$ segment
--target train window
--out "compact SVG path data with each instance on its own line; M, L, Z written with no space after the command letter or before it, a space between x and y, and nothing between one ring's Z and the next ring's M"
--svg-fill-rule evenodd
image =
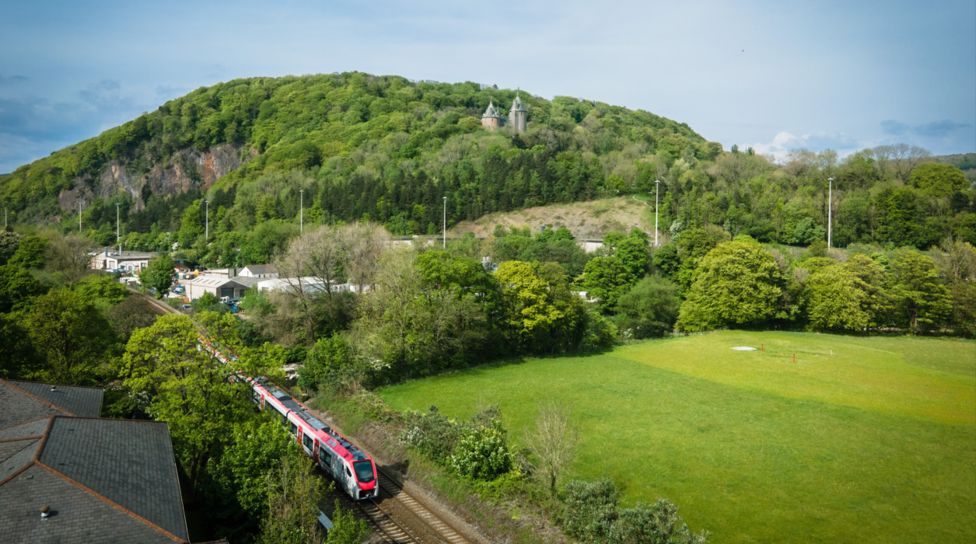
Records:
M293 435L297 434L297 425L293 423L291 423L290 426L290 431Z
M373 469L372 464L368 461L362 461L353 464L358 478L360 482L365 483L371 482L373 479Z
M303 442L304 446L310 450L312 449L312 440L308 435L304 435L303 438Z

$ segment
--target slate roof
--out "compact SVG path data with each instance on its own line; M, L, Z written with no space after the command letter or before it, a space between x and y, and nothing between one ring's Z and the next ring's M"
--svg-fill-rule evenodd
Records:
M3 542L46 543L77 542L123 542L168 543L189 541L171 441L166 424L158 422L104 419L64 415L67 411L28 392L49 392L50 386L0 380L0 524ZM54 397L78 410L100 412L101 392L68 390L65 397ZM46 519L41 519L40 512L45 505L53 514Z
M241 269L241 271L247 270L251 274L255 275L266 274L277 274L277 269L275 265L271 264L251 264L253 265L248 265Z
M100 415L103 396L103 389L69 386L59 386L29 382L9 381L9 383L32 395L49 403L70 415L89 417L96 417Z

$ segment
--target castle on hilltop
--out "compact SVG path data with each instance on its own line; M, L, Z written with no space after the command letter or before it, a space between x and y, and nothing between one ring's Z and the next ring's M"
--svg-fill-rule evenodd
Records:
M523 106L519 95L517 94L512 104L507 118L499 113L499 110L494 106L491 100L481 119L482 126L490 130L495 130L507 125L512 127L514 133L522 133L526 131L527 117L527 111Z

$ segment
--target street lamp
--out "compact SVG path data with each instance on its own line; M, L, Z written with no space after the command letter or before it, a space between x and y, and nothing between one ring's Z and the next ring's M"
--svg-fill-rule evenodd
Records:
M204 201L205 205L205 244L209 242L209 201L205 199Z
M118 252L121 257L122 249L120 233L120 204L118 203L116 204L117 212L117 236Z
M832 185L833 177L828 177L828 215L827 238L827 242L828 248L832 248Z
M661 182L658 178L655 181L655 226L654 247L658 247L659 243L658 239L659 227L659 216L658 212L659 198L659 186Z
M443 198L442 227L442 249L446 249L446 210L447 198L445 195Z
M300 234L303 234L303 195L304 189L300 189Z

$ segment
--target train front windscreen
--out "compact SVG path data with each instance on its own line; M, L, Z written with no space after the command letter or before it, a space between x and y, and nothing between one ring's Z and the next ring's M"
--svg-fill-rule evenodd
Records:
M368 461L354 463L354 467L359 481L363 483L370 483L373 479L373 471L372 464Z

